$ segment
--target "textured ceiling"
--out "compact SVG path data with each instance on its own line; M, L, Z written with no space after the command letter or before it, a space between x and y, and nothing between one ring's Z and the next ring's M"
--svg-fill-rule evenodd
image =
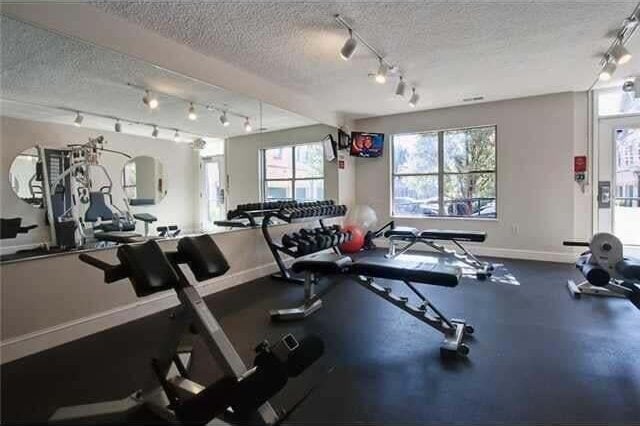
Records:
M350 62L339 59L338 52L347 34L332 18L338 12L353 23L357 31L393 62L400 64L409 82L417 86L422 97L419 109L456 105L464 98L478 96L493 100L589 88L598 71L600 57L611 41L611 33L634 8L635 1L604 1L533 1L343 2L119 2L99 3L94 6L189 46L195 50L244 68L283 86L312 96L318 102L351 118L399 113L411 110L407 103L392 96L394 81L381 86L374 83L366 75L376 69L376 60L361 46ZM636 60L617 75L630 74L640 70L640 62ZM640 45L635 41L630 47L640 57Z
M198 135L220 138L244 134L243 118L229 116L231 125L225 129L217 120L221 112L210 112L200 107L198 121L187 120L188 102L159 95L160 107L152 112L141 101L143 92L126 85L131 83L178 96L202 104L214 104L250 117L255 130L260 126L260 102L190 79L116 52L46 31L4 16L0 16L0 36L2 40L0 54L2 90L1 99L24 102L2 102L2 115L40 120L71 123L74 117L73 113L29 106L29 102L51 106L91 112L183 130ZM309 125L316 123L304 117L264 104L262 108L262 127L272 130ZM83 125L113 129L113 121L88 117ZM122 128L133 133L150 134L150 127L126 126ZM161 131L161 137L173 137L173 131Z

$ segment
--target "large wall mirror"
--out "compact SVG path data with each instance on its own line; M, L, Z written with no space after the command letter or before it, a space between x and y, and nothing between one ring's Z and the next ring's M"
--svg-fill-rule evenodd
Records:
M86 247L98 238L108 238L108 232L124 231L148 237L167 236L158 229L177 228L182 234L231 230L217 225L237 204L264 201L265 178L260 167L264 151L276 146L288 146L318 142L332 129L305 117L172 71L161 68L112 50L46 30L6 16L0 16L1 58L3 88L0 100L3 168L4 172L0 217L6 219L20 217L23 223L37 225L41 230L1 240L3 253L11 252L8 247L46 244L63 248ZM332 178L307 182L298 175L295 193L328 194L320 185L331 185ZM297 163L299 172L304 160Z

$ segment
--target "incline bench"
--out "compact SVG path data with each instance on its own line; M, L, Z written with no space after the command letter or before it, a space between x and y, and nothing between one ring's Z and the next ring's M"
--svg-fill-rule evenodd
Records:
M390 226L392 227L384 232L384 236L389 239L390 244L388 252L386 256L389 258L394 258L406 252L417 243L424 243L438 252L443 254L474 268L476 272L477 279L483 280L491 276L494 269L494 265L480 260L464 247L462 246L461 242L474 242L481 243L485 241L487 233L478 231L438 230L433 229L420 231L415 228L407 227L394 227L392 221L383 228ZM448 249L436 241L450 241L460 249L463 253L459 253L454 250Z
M373 259L353 260L349 257L335 254L323 253L307 257L294 263L291 269L297 273L305 272L304 297L304 304L298 307L289 309L271 310L271 317L276 320L304 319L322 307L322 301L315 291L315 287L321 276L347 275L367 289L421 321L444 334L444 340L441 346L442 356L461 355L466 356L470 350L463 342L464 337L473 333L474 329L463 320L447 318L415 287L413 283L453 287L458 285L461 274L460 268L439 263L413 262L384 259ZM417 306L411 305L408 298L391 293L391 287L382 287L374 282L374 278L379 278L402 281L423 302Z

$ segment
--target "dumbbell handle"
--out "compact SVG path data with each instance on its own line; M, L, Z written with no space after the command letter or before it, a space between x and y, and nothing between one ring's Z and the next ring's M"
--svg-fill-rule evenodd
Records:
M582 247L588 247L591 245L587 242L577 241L564 241L563 244L563 246Z

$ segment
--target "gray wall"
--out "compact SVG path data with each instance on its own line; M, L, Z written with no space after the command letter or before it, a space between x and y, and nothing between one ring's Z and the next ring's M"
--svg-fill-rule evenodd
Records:
M327 134L331 133L337 142L337 130L333 127L321 124L279 131L228 138L225 149L226 155L226 169L229 176L228 199L227 209L232 209L239 204L259 201L259 150L266 148L315 142L320 142ZM325 195L327 199L338 200L338 181L337 160L330 162L324 161L325 183Z
M504 255L515 254L525 258L536 253L550 261L557 252L573 252L561 246L563 240L574 238L589 238L591 217L589 191L582 195L573 179L573 155L586 154L586 135L587 113L585 93L563 93L557 94L412 113L359 120L354 123L358 130L385 133L385 148L383 157L375 159L357 159L357 179L356 196L358 204L370 204L381 219L390 219L390 143L393 134L497 124L497 160L498 220L473 220L456 218L398 219L399 223L420 228L450 228L488 231L488 239L484 246L501 250Z

